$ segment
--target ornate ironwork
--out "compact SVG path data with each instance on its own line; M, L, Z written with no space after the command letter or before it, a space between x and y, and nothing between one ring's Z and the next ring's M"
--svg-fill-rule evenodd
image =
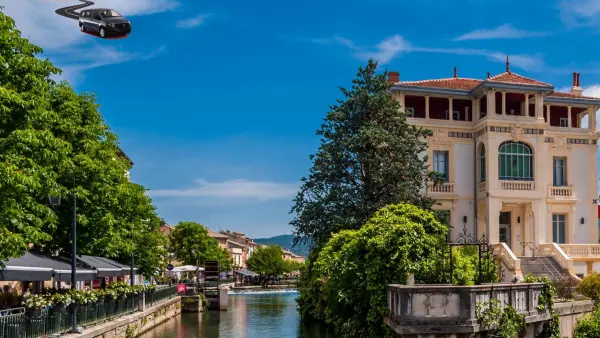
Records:
M520 243L522 247L523 255L525 255L525 250L526 248L530 250L532 254L533 259L534 258L536 257L536 253L539 249L535 242L520 242Z
M467 230L466 225L463 229L458 235L455 241L450 243L452 245L461 245L476 244L471 233Z

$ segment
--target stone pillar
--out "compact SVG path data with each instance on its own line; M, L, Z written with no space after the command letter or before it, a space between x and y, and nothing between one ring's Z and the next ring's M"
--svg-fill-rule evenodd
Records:
M492 116L496 114L495 99L495 90L492 89L486 93L487 103L487 114L488 116Z
M449 109L448 107L449 115L449 120L453 121L454 120L453 115L453 98L449 98L448 101L449 99Z
M493 198L487 197L487 203L488 205L486 219L487 217L487 223L486 236L491 244L495 244L499 243L499 218L500 212L502 208L502 203L498 198Z
M566 127L571 128L572 126L572 117L571 108L573 107L569 106L568 107L568 126Z
M551 105L546 105L547 113L547 121L546 121L549 127L550 125L551 127L550 111Z
M523 218L522 222L524 231L524 239L522 239L522 241L527 242L535 242L535 237L534 239L533 233L532 216L531 203L526 203L524 206ZM527 255L528 254L527 249L523 254Z
M506 92L501 92L502 98L501 97L502 101L502 115L506 115Z
M480 110L480 106L479 102L481 102L477 99L472 99L472 121L477 121L481 118L480 115L481 115Z
M529 115L529 94L524 94L525 99L524 106L524 115L528 117Z
M587 271L586 271L587 273L585 274L589 275L593 273L593 262L589 261L587 262L586 263Z
M540 94L535 94L535 100L536 118L543 121L543 96Z
M425 118L428 119L429 119L429 96L425 96Z
M594 106L588 108L588 129L594 131L596 128L597 123L596 122L596 110Z
M405 107L405 96L404 92L400 92L399 96L399 100L401 108L404 109Z

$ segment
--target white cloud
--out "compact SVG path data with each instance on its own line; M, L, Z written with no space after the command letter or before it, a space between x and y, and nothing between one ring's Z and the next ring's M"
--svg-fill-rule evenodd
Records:
M28 38L34 43L46 49L56 49L82 42L84 38L91 39L88 35L79 32L77 21L60 16L55 13L56 9L78 3L75 1L69 2L61 1L20 0L16 1L3 1L4 12L15 20L17 28L21 31L23 36ZM125 16L149 15L174 9L180 5L178 0L97 0L94 7L107 7L115 9Z
M261 201L292 198L298 192L299 184L291 183L280 183L265 181L253 181L241 179L218 182L208 182L204 180L198 180L194 182L198 185L185 189L167 189L151 190L147 193L152 197L186 197L191 198L196 197L228 199L252 199Z
M469 32L457 37L452 40L457 41L474 40L495 39L516 39L530 37L535 37L544 36L548 34L544 32L539 32L529 31L517 29L513 27L509 24L505 24L498 27L491 29L481 29Z
M572 27L583 26L600 26L600 1L596 0L562 0L559 5L561 19L565 25Z
M212 14L208 13L204 13L206 14L200 14L194 17L186 19L181 20L176 23L176 27L181 28L194 28L205 24L208 18L212 16Z
M379 62L380 66L386 64L402 53L420 52L423 53L435 53L459 55L466 55L483 56L494 62L504 63L506 60L506 53L481 49L455 48L435 48L414 46L400 35L395 35L383 40L374 46L368 47L358 46L352 40L335 35L330 38L306 39L297 39L295 40L320 44L335 44L347 47L352 53L356 57L361 60L365 60L371 57ZM518 54L516 55L510 55L510 62L513 66L530 71L539 72L552 70L546 66L541 55L534 55Z

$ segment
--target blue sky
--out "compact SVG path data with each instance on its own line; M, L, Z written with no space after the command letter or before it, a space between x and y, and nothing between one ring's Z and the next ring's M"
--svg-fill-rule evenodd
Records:
M578 71L586 94L600 96L600 64L597 60L600 32L600 0L502 1L498 0L422 1L300 1L96 0L96 7L113 7L131 20L134 32L127 39L104 40L80 33L76 22L56 15L54 9L78 2L59 0L0 0L25 36L44 48L47 57L64 70L62 78L70 81L76 90L95 92L105 118L120 138L122 147L135 163L132 179L148 188L161 217L173 224L181 220L193 220L215 229L232 229L258 238L291 232L289 211L301 177L306 175L310 166L309 155L315 151L319 141L315 134L330 105L340 96L338 86L348 86L359 66L371 56L379 60L382 68L400 72L402 80L451 77L455 65L461 77L484 78L487 71L493 74L503 72L506 54L510 55L512 71L552 84L558 89L571 86L571 72Z

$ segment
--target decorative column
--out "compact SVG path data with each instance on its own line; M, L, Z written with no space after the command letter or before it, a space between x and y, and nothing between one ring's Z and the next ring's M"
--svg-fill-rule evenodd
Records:
M453 98L449 98L449 109L448 107L449 115L449 120L454 120L453 115Z
M487 115L488 117L492 117L496 114L495 101L495 90L492 89L486 93L487 105Z
M529 115L529 94L524 94L525 99L524 106L524 115L528 117Z
M425 118L428 119L429 119L429 96L425 96Z
M481 102L477 99L472 99L472 121L478 121L480 118L480 107L479 102Z
M594 132L597 126L596 117L596 107L592 106L588 108L588 129Z
M501 114L504 115L506 115L506 92L501 92L502 98L502 110Z
M547 115L546 113L547 118L547 122L548 126L551 126L551 120L550 111L551 105L547 104L549 105L546 105Z
M400 105L403 110L405 107L405 96L404 92L400 92L399 99Z
M524 242L536 242L534 237L533 234L533 229L531 220L532 212L531 207L531 203L525 203L524 208L522 224L524 231L523 231L525 238L524 237ZM524 253L525 255L527 254L526 249Z
M569 106L567 107L568 115L568 123L567 127L570 128L572 127L572 119L571 108L573 107Z

